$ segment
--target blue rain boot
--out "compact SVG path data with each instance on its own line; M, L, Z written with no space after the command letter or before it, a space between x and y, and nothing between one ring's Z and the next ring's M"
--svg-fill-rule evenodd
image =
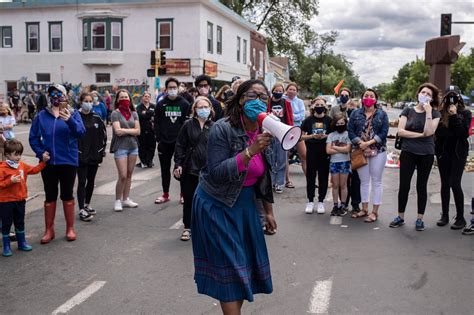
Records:
M18 245L18 249L24 251L31 251L32 249L32 248L27 242L25 236L25 232L23 231L15 230L16 234L17 241Z
M10 243L9 235L2 235L3 247L3 251L2 255L5 257L13 256L12 255L12 253Z

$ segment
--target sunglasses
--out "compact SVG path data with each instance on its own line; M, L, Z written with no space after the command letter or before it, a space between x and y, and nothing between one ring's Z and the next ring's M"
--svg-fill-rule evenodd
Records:
M62 92L58 91L56 92L52 92L50 93L50 97L60 97L62 96Z
M265 102L268 101L269 97L268 94L264 93L248 92L244 94L245 97L252 100L259 98L260 100Z

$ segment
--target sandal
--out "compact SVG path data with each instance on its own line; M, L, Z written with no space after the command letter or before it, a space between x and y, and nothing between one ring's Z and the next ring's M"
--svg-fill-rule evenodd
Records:
M376 222L378 217L377 213L371 212L368 216L364 221L366 223L372 223Z
M368 215L368 211L364 210L361 210L357 212L352 214L351 217L357 219L357 218L361 218L366 216Z
M191 237L191 231L189 229L185 229L182 234L180 238L183 241L189 241Z
M169 199L171 198L162 196L160 197L155 200L155 204L160 204L165 203L171 200Z
M294 184L290 181L288 181L285 185L286 188L295 188Z

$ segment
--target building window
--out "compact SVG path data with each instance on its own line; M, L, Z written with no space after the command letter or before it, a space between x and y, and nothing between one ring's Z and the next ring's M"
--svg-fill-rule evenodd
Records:
M252 62L253 70L257 69L256 68L256 50L254 47L252 50Z
M112 50L120 50L122 49L121 45L122 45L121 41L122 29L122 23L118 22L113 22L111 23L112 35Z
M91 31L92 43L92 50L105 50L106 48L106 34L105 30L106 24L105 22L92 22L91 25L92 33Z
M213 53L213 24L209 22L207 22L207 52L209 53Z
M165 20L157 20L157 28L156 35L157 33L156 44L156 48L160 49L171 50L172 50L173 44L173 21L169 19Z
M40 51L39 40L39 22L34 22L36 23L26 23L27 33L27 52L38 52Z
M237 37L237 62L240 62L241 44L241 39L238 35Z
M0 26L0 39L1 43L0 43L2 48L12 48L12 27L10 26Z
M36 81L39 82L51 82L51 78L50 73L36 73Z
M89 48L89 43L88 28L89 24L88 23L84 23L83 26L83 50L88 50Z
M263 56L263 51L259 51L259 71L262 72L263 72L263 67L264 63Z
M110 73L96 73L96 83L110 83Z
M52 52L58 52L62 51L62 22L49 22L49 50Z
M247 62L247 40L245 39L243 39L243 53L242 51L243 55L242 58L243 64L246 64Z
M222 28L221 26L217 26L216 34L217 38L217 45L216 50L217 54L222 54Z

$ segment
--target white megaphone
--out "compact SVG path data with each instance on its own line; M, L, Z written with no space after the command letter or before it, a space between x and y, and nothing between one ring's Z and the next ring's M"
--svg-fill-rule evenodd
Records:
M302 135L302 131L300 127L294 126L290 126L283 123L276 117L274 115L262 112L258 115L257 119L260 126L266 131L267 131L279 140L283 149L283 150L287 151L293 148L299 141Z

